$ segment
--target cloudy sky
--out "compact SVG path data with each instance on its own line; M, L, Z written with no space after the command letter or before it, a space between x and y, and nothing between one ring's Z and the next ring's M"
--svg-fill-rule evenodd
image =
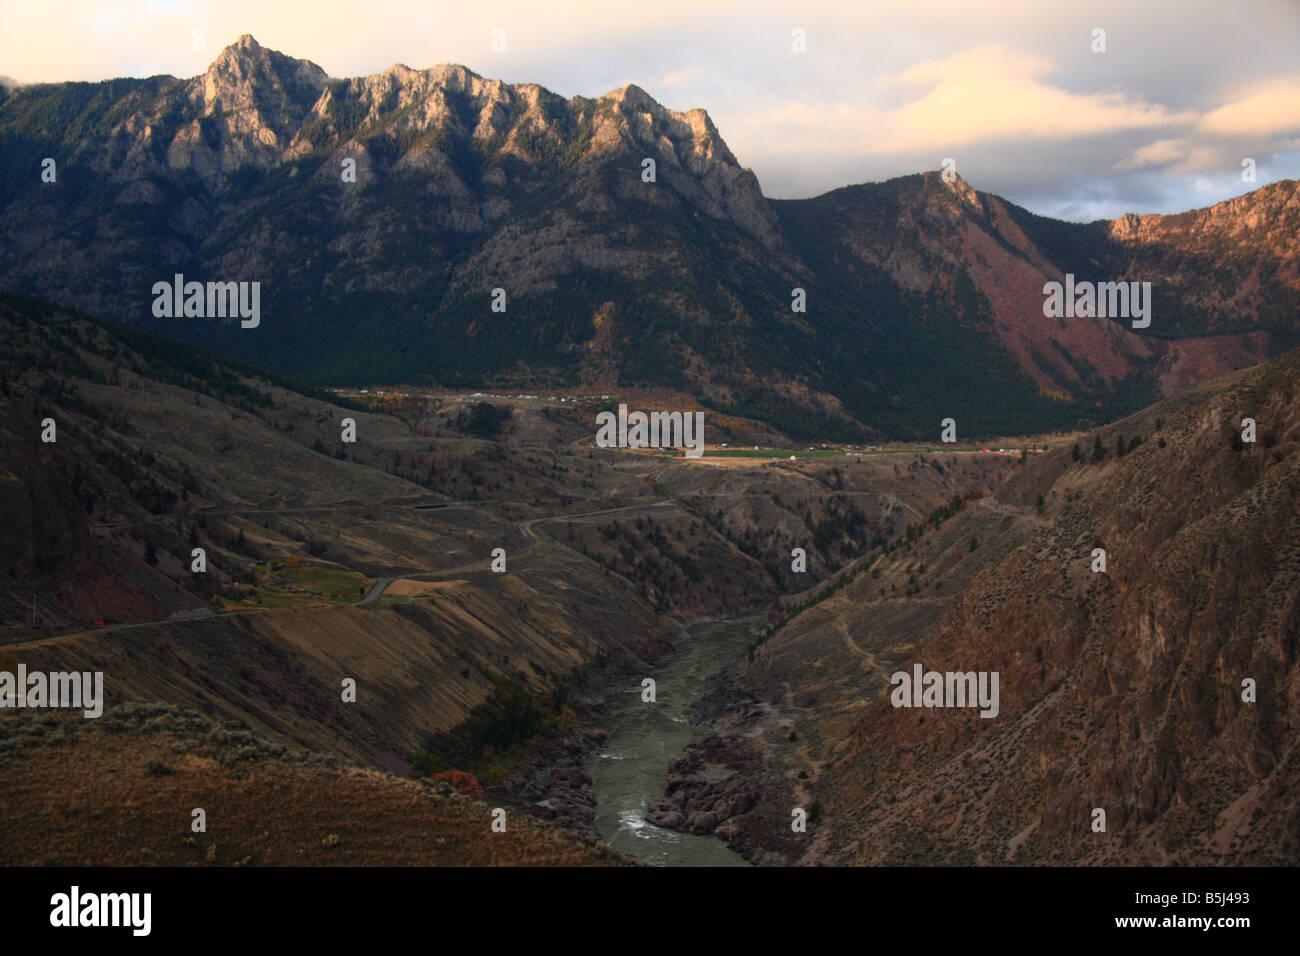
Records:
M841 186L939 167L950 156L965 180L1046 214L1083 221L1131 212L1175 212L1220 201L1276 180L1300 177L1300 0L1080 0L938 0L934 2L689 0L440 3L436 0L210 0L0 0L0 73L27 82L202 72L222 47L251 32L262 45L318 63L333 77L375 73L398 61L417 68L452 62L509 82L537 82L563 95L598 95L634 82L671 109L706 108L741 163L754 169L769 197L805 197ZM1243 159L1254 160L1256 183L1243 182ZM504 31L504 51L492 50L493 30Z

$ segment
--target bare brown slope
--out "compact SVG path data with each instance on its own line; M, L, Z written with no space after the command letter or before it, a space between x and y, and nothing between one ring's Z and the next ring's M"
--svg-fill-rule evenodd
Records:
M808 773L807 802L820 801L825 820L795 852L808 862L1294 863L1300 856L1300 810L1296 801L1300 608L1300 351L1275 362L1204 386L1106 429L1102 437L1111 454L1099 464L1073 462L1068 448L1050 454L1018 471L997 494L974 503L914 545L880 561L880 578L866 574L774 635L744 679L758 696L780 708L758 729L733 716L737 729L765 747L768 774ZM982 720L973 710L894 709L887 698L890 672L919 663L935 671L999 671L1001 714ZM1233 447L1244 416L1259 422L1259 442ZM1120 460L1114 455L1118 434L1146 440ZM1090 571L1092 547L1107 548L1108 573ZM1093 808L1107 810L1107 833L1090 832ZM1258 703L1242 703L1242 681L1257 681ZM899 580L919 582L920 593L903 596L891 590ZM942 595L969 580L954 600Z
M505 833L491 831L491 807L439 785L405 780L381 772L350 767L316 754L289 751L246 731L222 726L195 713L141 702L117 709L99 721L32 711L0 716L0 762L6 783L6 799L0 803L0 865L232 865L499 866L616 865L623 861L611 852L515 814L507 814ZM192 832L193 809L205 811L207 832Z
M408 604L382 608L330 607L265 612L154 625L57 639L4 654L34 670L103 670L110 708L135 697L199 707L221 717L240 720L274 740L401 772L426 735L449 731L496 689L491 674L509 677L534 694L548 694L598 656L631 660L656 647L653 613L583 559L549 542L538 547L535 562L510 574L479 572L426 589ZM342 679L356 680L356 702L342 702Z

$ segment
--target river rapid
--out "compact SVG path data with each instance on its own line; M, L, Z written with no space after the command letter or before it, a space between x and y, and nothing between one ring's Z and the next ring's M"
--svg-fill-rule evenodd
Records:
M721 621L692 624L677 645L677 654L646 675L656 680L656 702L643 702L640 682L613 692L606 700L607 715L600 723L608 733L604 748L586 759L585 768L592 778L592 790L597 799L596 824L600 837L618 851L649 864L663 866L743 867L751 865L715 836L680 833L650 824L644 819L650 798L662 796L669 763L681 756L685 747L707 735L707 728L690 724L691 705L706 689L708 678L743 655L763 623L762 614Z

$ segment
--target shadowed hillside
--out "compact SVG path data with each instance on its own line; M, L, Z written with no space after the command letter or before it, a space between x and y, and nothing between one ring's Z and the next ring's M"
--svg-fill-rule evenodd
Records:
M685 757L671 786L691 808L710 811L726 794L700 774L702 766L731 767L777 793L794 781L801 805L816 805L820 821L801 842L758 813L734 818L722 830L742 845L813 863L1295 863L1300 847L1296 794L1296 657L1300 628L1300 392L1300 351L1269 364L1209 383L1027 463L991 490L960 497L865 562L849 583L774 631L734 681L752 696L724 708L723 734ZM918 663L939 672L998 671L1001 712L987 720L972 710L894 708L889 701L890 674ZM1107 811L1106 833L1090 831L1094 808ZM1257 422L1257 441L1241 441L1243 417ZM1093 548L1106 551L1106 573L1093 572ZM1243 679L1254 680L1257 699L1243 703Z

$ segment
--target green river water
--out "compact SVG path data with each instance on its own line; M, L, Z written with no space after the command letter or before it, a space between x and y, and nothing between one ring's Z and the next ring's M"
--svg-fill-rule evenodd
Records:
M642 702L640 681L607 697L608 714L601 726L609 732L605 748L585 761L597 801L596 822L600 837L616 849L643 862L661 866L747 866L751 865L719 839L662 829L644 820L650 798L663 796L668 764L682 755L685 746L706 736L707 728L689 724L691 704L705 691L708 677L743 655L764 621L760 614L730 620L691 625L677 647L677 655L646 675L656 680L656 703Z

